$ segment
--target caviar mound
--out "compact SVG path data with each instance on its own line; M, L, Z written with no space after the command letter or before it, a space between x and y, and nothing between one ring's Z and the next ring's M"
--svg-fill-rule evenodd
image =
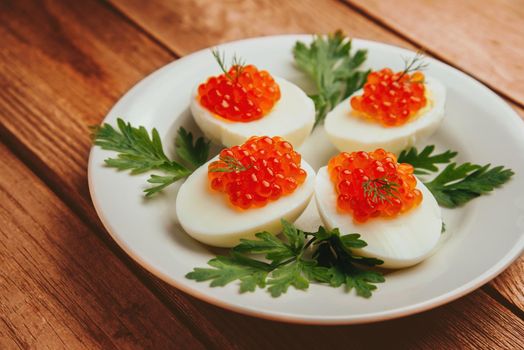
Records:
M338 210L352 214L353 218L356 222L366 222L369 218L380 217L394 217L411 209L418 206L422 200L422 192L416 188L417 180L413 174L413 167L405 163L398 163L395 155L382 149L378 149L372 152L355 152L351 153L343 152L332 158L328 164L328 172L337 192L337 206Z
M403 72L394 73L388 68L381 69L383 70L371 72L368 76L363 88L363 95L353 96L350 101L352 109L362 115L387 127L404 125L407 122L421 110L428 103L425 95L424 74L420 72L415 72L411 74Z
M231 121L240 122L248 122L259 119L269 113L281 96L280 88L271 75L265 70L259 70L253 65L247 65L245 66L232 66L228 72L215 77L210 77L206 82L199 85L198 90L198 94L201 105L211 112L221 117Z
M259 137L252 137L242 145L224 149L220 152L219 160L210 163L208 167L208 179L211 189L227 194L230 202L233 206L243 209L255 208L265 206L268 202L277 200L282 196L291 194L305 181L307 174L301 166L301 155L294 150L292 145L280 137L272 137L263 136Z

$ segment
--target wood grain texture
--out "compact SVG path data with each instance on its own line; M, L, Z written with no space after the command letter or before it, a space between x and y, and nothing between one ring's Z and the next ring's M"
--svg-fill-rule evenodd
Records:
M48 348L55 349L100 348L108 349L119 348L168 348L184 346L199 348L204 347L140 281L135 278L122 263L49 189L1 144L0 146L0 268L0 348Z
M524 37L524 0L492 0L488 1L466 0L413 1L407 0L388 1L384 0L345 0L349 3L417 44L479 79L495 90L503 94L523 106L524 102Z
M102 4L90 1L80 2L47 2L34 4L15 1L0 3L0 33L5 44L0 52L0 67L3 73L0 79L0 134L33 169L70 205L94 227L98 222L87 193L85 170L89 141L86 126L100 121L118 96L144 75L174 58L174 54L165 50L153 40L125 21L123 17ZM483 292L479 291L452 304L421 315L380 324L355 327L309 327L289 325L260 320L231 313L195 300L149 275L128 260L126 264L148 284L177 317L192 325L193 332L210 348L256 348L268 347L295 348L318 344L327 344L336 348L346 348L348 343L384 345L390 344L392 338L405 347L418 347L433 348L440 344L450 345L519 344L521 321ZM387 32L355 13L347 12L346 6L333 2L324 2L333 6L329 11L324 6L317 11L322 17L316 20L307 14L316 11L313 2L303 2L308 11L283 13L278 7L266 16L268 23L273 15L276 28L283 26L280 32L293 31L311 32L328 31L340 27L348 30L359 21L362 35L369 31L378 40L401 43L394 35L387 38ZM248 25L236 14L238 29L233 35L240 35ZM297 2L281 2L282 9L290 10L288 3L298 8ZM410 332L406 326L417 327L421 336ZM383 331L391 337L376 337L377 331ZM199 41L198 35L183 39L187 41ZM290 30L284 23L297 23ZM229 39L217 38L211 44ZM287 15L293 20L277 19ZM252 13L249 18L253 21L258 17ZM179 25L172 17L171 26ZM189 2L180 2L174 5L182 6ZM500 324L509 324L505 330ZM201 42L199 48L209 44ZM363 25L371 26L367 31ZM488 331L498 335L494 337Z
M65 1L23 1L1 1L0 6L0 34L2 38L2 49L0 53L0 86L2 90L0 98L0 131L18 145L17 150L26 154L39 169L39 174L64 193L75 198L75 203L84 211L94 213L88 194L86 179L86 170L90 139L87 127L98 123L122 94L145 75L172 60L172 55L167 53L104 6L94 1L69 2Z
M316 326L298 326L263 320L235 314L209 305L197 305L201 309L226 337L232 341L235 348L242 349L260 348L293 349L315 348L338 349L382 349L386 348L401 349L516 349L524 347L524 322L504 308L483 291L479 290L468 296L445 306L420 314L400 319L365 325L320 327Z
M327 0L285 1L272 0L256 1L237 1L219 2L182 0L175 3L163 0L148 1L146 5L140 0L110 0L116 7L139 25L144 28L178 55L183 56L195 50L219 43L253 36L268 35L274 33L317 33L328 32L339 27L354 36L398 45L413 49L414 45L379 26L341 3ZM518 264L514 264L497 278L497 283L492 285L505 297L522 309L522 300L524 296L524 283L521 278L515 278L523 275L524 257L520 257ZM513 108L524 118L524 109L512 104ZM467 54L461 59L477 59ZM383 1L391 6L392 2Z
M194 51L229 41L274 34L299 33L328 33L340 28L353 37L383 42L411 49L417 49L421 47L432 47L421 42L410 42L379 25L340 2L333 0L292 0L288 1L270 0L231 0L227 1L191 0L181 0L174 2L167 0L153 0L146 2L138 0L109 0L116 8L178 55L183 56ZM512 103L513 108L524 119L524 109ZM461 60L476 60L470 54L462 52ZM512 64L521 67L516 55ZM487 66L480 69L492 69L493 65L487 61ZM382 1L390 6L395 6L394 2ZM513 79L521 79L519 75ZM435 33L441 33L441 28ZM453 65L455 61L448 61ZM518 40L524 40L523 36Z
M500 293L520 310L524 315L524 256L522 256L500 275L491 282L491 285Z
M137 81L152 71L174 59L173 54L166 51L108 7L96 1L22 1L0 1L0 33L3 45L0 51L0 136L76 213L80 215L127 265L154 290L163 283L138 266L117 247L103 228L93 208L88 191L86 173L88 155L91 143L88 126L98 124L118 98ZM163 302L169 305L176 316L186 320L203 340L222 348L230 344L201 313L196 310L187 296L174 288L169 288L165 295L159 295Z
M344 4L330 0L293 0L289 1L271 0L232 0L227 1L189 0L180 0L175 2L167 0L142 1L138 0L109 0L115 6L168 47L179 55L185 55L197 50L229 41L264 35L310 33L325 33L341 29L353 36L373 40L379 40L406 47L405 41L393 35L385 36L383 29L347 8Z

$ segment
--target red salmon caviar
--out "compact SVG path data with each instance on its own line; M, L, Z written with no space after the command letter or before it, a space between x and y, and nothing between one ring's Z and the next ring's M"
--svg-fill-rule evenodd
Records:
M227 194L232 205L239 208L245 209L264 206L270 201L274 201L285 195L291 194L305 181L307 174L305 170L301 168L301 155L294 150L292 145L280 137L252 137L242 145L224 149L220 152L219 159L209 164L208 169L208 178L211 189Z
M337 193L337 208L343 212L351 213L356 222L364 222L373 217L394 217L419 205L422 200L422 192L416 188L417 181L413 173L413 167L405 163L398 163L395 155L382 149L378 149L372 152L357 152L349 153L343 152L332 158L328 164L328 171Z
M389 67L381 70L370 73L364 86L362 95L352 97L350 102L353 109L354 110L371 119L379 122L385 126L398 126L404 124L428 103L425 95L424 74L418 71L411 74L402 72L393 73Z
M281 96L280 89L272 76L265 70L260 71L253 65L248 65L244 66L233 66L229 69L228 74L222 74L216 77L212 77L198 87L198 92L201 105L213 113L226 119L237 122L247 122L259 119L268 113L274 106Z

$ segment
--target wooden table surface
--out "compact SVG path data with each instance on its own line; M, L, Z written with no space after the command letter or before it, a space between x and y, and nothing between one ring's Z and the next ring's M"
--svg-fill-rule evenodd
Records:
M153 349L176 348L301 348L318 347L333 348L390 347L434 349L439 348L524 348L524 257L519 259L497 278L474 292L454 302L424 313L396 320L366 325L326 327L290 325L247 317L206 304L160 281L135 263L112 241L96 216L88 192L86 171L90 140L87 126L99 123L119 97L141 79L159 67L201 48L232 40L253 36L288 33L327 33L339 28L355 37L375 40L410 48L422 47L431 55L473 76L500 94L520 115L524 117L524 0L465 1L309 0L220 1L206 0L131 0L39 1L1 0L0 5L0 299L0 349L19 348L148 348Z

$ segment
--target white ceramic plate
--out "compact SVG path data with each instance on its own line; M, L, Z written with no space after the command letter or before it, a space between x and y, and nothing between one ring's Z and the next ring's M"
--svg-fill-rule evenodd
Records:
M440 248L435 255L415 267L388 273L385 281L369 300L338 289L314 284L305 292L290 288L289 293L274 299L265 291L259 290L253 293L238 294L238 285L233 283L223 288L211 288L206 284L186 279L184 275L198 265L203 267L218 251L189 238L178 224L174 209L178 185L173 186L165 194L147 201L142 194L148 175L132 176L103 166L103 160L115 154L96 147L92 149L89 162L89 183L92 199L102 222L119 245L139 263L161 279L192 295L219 306L249 315L290 322L317 324L345 324L370 322L394 318L427 310L455 299L477 288L496 276L521 254L524 246L524 124L505 102L482 84L451 67L430 58L427 73L441 80L448 89L447 117L436 135L421 146L435 143L440 150L451 149L459 151L459 161L500 164L511 168L517 173L507 185L491 194L474 200L461 209L443 210L447 229ZM114 107L104 121L115 125L118 116L134 124L158 129L165 145L172 155L174 136L178 127L182 126L199 133L188 111L190 92L195 85L219 70L208 49L178 60L158 70L133 87ZM311 87L302 73L294 67L291 50L297 40L310 42L310 35L288 35L244 40L219 46L229 55L236 53L257 66L296 83L308 91ZM353 40L354 48L368 48L367 66L376 69L387 67L402 69L402 56L412 56L412 52L384 44L361 40ZM321 127L316 129L300 150L307 161L318 170L335 153ZM315 229L320 223L313 203L297 223L304 229Z

